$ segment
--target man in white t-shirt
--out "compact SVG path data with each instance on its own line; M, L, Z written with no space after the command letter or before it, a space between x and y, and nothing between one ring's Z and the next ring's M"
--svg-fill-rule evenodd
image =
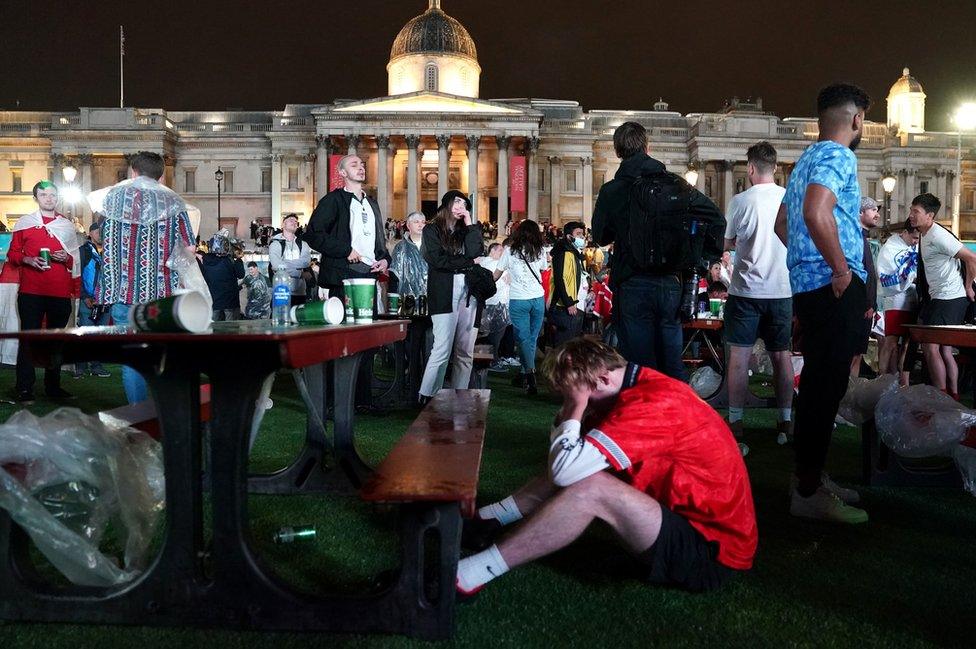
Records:
M923 292L923 303L920 320L925 325L959 325L963 323L968 306L974 299L973 281L976 277L976 255L962 244L949 230L934 221L941 206L940 200L930 193L915 196L909 213L910 223L920 231L919 250L919 275L928 287L926 300ZM925 343L922 348L932 385L958 399L958 368L952 354L952 346ZM965 265L965 281L962 276L960 261Z
M728 353L728 361L726 378L729 396L729 423L734 435L741 436L743 426L742 419L747 386L750 355L757 339L762 338L773 364L775 389L779 414L778 419L779 443L786 443L789 437L794 377L790 351L792 328L792 294L786 260L786 248L774 232L776 216L786 191L773 182L778 153L766 140L749 147L747 154L749 189L733 197L726 215L725 247L736 251L728 299L725 306L724 329Z
M906 221L901 231L889 237L879 252L877 268L883 309L884 336L879 352L879 366L882 373L898 373L901 385L908 386L908 372L904 370L905 354L909 345L907 324L914 324L917 317L918 302L915 282L918 264L918 249L919 231Z

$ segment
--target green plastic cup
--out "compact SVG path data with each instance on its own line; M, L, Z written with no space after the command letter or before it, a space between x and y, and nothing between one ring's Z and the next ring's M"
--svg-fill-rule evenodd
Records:
M292 323L302 325L340 324L343 320L344 312L344 307L341 300L333 297L326 301L314 302L292 307L290 313L290 319Z
M398 314L400 309L400 295L397 293L389 293L387 297L388 298L387 311L388 314Z
M363 323L373 322L376 298L376 281L372 279L348 279L343 281L345 294L345 308L347 320Z
M710 298L709 303L710 311L713 317L718 317L720 313L722 304L722 300L719 298Z
M211 310L203 295L194 291L179 294L147 303L132 305L129 311L129 326L136 330L158 332L183 332L198 333L208 330L211 320Z

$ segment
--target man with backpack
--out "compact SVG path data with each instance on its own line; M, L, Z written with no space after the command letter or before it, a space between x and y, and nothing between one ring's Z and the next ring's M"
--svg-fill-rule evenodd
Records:
M311 250L308 244L297 235L299 220L297 214L287 214L282 221L282 232L274 236L268 246L270 273L276 272L279 266L285 266L287 273L291 279L292 286L291 291L292 296L291 301L292 305L298 305L306 303L307 291L306 282L302 272L310 266L311 256Z
M674 378L684 380L686 376L681 359L682 331L679 315L685 273L721 257L726 221L713 202L647 154L648 145L646 128L635 122L626 122L616 129L613 140L616 154L622 161L614 179L600 189L592 220L593 239L599 245L615 244L611 285L615 298L614 319L620 353L630 362L655 369Z
M976 277L976 255L961 243L951 232L934 220L941 206L940 200L929 192L917 196L913 199L909 213L910 224L920 232L919 248L918 289L922 304L920 322L926 325L959 325L964 322L967 310L974 297L973 281ZM958 368L952 353L952 347L933 344L923 344L922 349L931 384L958 400Z

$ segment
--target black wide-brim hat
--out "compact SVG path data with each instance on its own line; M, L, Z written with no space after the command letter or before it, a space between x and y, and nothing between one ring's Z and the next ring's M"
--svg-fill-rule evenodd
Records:
M456 198L463 199L469 212L472 210L472 204L467 195L458 190L451 190L446 192L442 198L440 208L450 208Z

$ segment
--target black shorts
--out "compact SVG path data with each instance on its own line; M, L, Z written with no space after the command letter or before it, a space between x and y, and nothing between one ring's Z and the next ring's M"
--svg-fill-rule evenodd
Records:
M736 571L717 562L718 543L708 541L683 517L662 506L662 519L661 528L657 541L637 557L642 565L649 569L648 580L653 584L674 586L693 592L703 592L717 589Z
M961 325L965 321L966 313L969 303L966 297L945 300L939 299L932 299L923 306L920 316L920 321L926 325Z

